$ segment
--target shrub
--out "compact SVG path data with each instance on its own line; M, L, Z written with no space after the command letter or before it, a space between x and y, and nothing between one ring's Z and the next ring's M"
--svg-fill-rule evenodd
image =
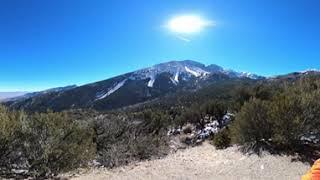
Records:
M131 145L130 150L133 157L135 157L135 160L143 160L152 158L154 156L162 156L166 154L167 154L168 146L166 137L163 135L164 136L154 135L150 135L144 136L146 135L140 135L129 145Z
M50 112L46 113L36 114L30 117L28 125L30 126L26 130L27 140L25 144L26 152L30 166L29 169L36 173L35 176L44 176L50 174L55 174L73 169L86 164L89 160L93 159L95 154L95 145L93 142L93 136L94 134L91 128L86 125L74 121L65 113L55 113Z
M218 149L224 149L230 146L231 142L230 134L229 129L226 128L222 130L214 136L213 141L213 145Z
M238 114L232 126L231 125L232 139L237 143L244 145L248 145L255 148L262 145L267 145L267 149L269 147L288 151L292 151L305 145L304 139L310 143L315 143L319 140L320 130L319 132L320 124L320 107L319 103L320 99L320 91L319 87L320 82L308 78L298 80L297 83L289 84L284 84L278 88L273 89L279 90L271 96L264 93L260 94L263 98L269 100L252 99L244 104Z
M101 116L96 120L96 124L95 128L97 135L97 139L98 161L103 165L107 167L115 167L126 164L132 161L137 161L147 159L149 159L153 156L160 156L164 155L168 151L168 147L166 133L163 128L155 125L161 123L160 118L157 114L148 113L148 116L139 116L138 115L139 119L133 119L133 121L128 121L129 117L125 115L119 115L117 116L113 115Z
M272 124L271 124L268 116L269 104L268 102L257 99L251 99L250 101L245 103L238 114L237 114L234 122L231 127L232 138L234 142L243 145L254 142L257 143L266 141L270 139L272 134Z
M301 106L302 106L304 110L303 111L304 123L300 124L301 127L298 128L304 129L304 133L308 133L312 132L315 133L319 133L320 129L320 104L319 106L320 98L320 89L319 89L315 91L314 92L303 95L301 102Z
M19 111L11 112L4 107L0 107L0 176L5 177L21 178L11 170L14 169L25 170L23 176L44 177L55 175L60 172L71 170L85 164L94 156L95 148L93 141L93 134L89 127L74 121L65 113L51 113L53 112L31 115L27 115L24 113Z
M300 97L298 95L290 94L282 94L275 98L271 104L269 115L272 122L273 128L272 140L275 143L282 146L291 146L299 142L299 138L303 133L303 129L302 124L304 120L303 113L303 108L301 105Z
M26 122L26 115L22 112L14 111L16 112L11 112L3 106L0 106L0 176L10 176L12 169L16 168L16 166L23 165L25 161L25 157L20 155L21 152L24 152L24 148L23 144L26 137L23 132L23 122Z
M184 111L183 113L180 118L181 118L180 123L179 125L183 125L189 123L197 125L201 125L205 122L202 122L202 115L200 110L199 109L198 105L195 105L190 108L186 109L185 113Z
M217 120L221 120L226 113L227 113L227 109L228 109L226 104L222 101L211 101L201 106L201 112L202 112L207 115L208 114L212 116Z

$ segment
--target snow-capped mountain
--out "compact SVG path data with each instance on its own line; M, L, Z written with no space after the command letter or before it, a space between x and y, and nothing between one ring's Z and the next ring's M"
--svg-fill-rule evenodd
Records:
M213 65L206 66L203 64L194 61L188 60L184 60L186 61L173 61L165 63L155 65L149 68L147 68L134 72L134 77L145 78L150 78L149 85L151 85L157 75L162 73L167 72L173 75L173 80L178 83L179 81L179 75L184 74L186 74L190 76L200 77L204 77L212 73L221 73L229 76L242 78L240 77L242 77L254 79L263 78L263 77L251 73L243 72L237 72L232 70L228 70L221 67L217 65L211 64Z
M226 81L230 79L250 79L248 80L262 79L263 77L248 73L234 71L225 69L217 65L206 65L189 60L183 61L172 61L155 65L151 67L139 70L98 82L78 87L67 88L60 91L58 87L57 92L55 89L36 94L17 101L14 100L7 103L10 107L34 111L44 111L48 109L52 109L58 111L73 108L92 108L100 110L104 110L118 108L143 102L181 91L194 91L218 81Z
M129 78L134 79L150 79L148 83L148 87L153 87L153 83L154 83L157 76L162 73L169 73L173 76L171 78L173 83L179 83L179 79L186 80L188 76L193 76L197 78L204 78L211 74L217 73L221 73L231 77L245 78L256 79L263 78L263 77L251 73L243 72L239 72L225 69L217 65L211 64L213 65L206 66L203 64L194 61L188 60L183 61L172 61L155 65L149 68L147 68L133 72L133 75Z
M211 73L207 71L206 72L206 67L203 65L199 63L191 61L171 61L171 62L159 64L154 66L133 72L132 76L129 78L134 79L149 79L148 83L148 87L153 87L154 82L158 75L163 73L167 73L171 74L171 76L170 80L175 84L179 83L179 79L180 81L182 76L184 81L185 80L186 80L188 75L189 76L200 77L204 77L209 74Z
M314 73L320 73L320 70L318 69L306 69L308 70L301 71L299 72L303 74Z
M117 82L107 89L97 93L96 100L100 100L105 98L115 92L123 86L124 86L127 81L142 80L147 80L147 87L152 88L154 87L154 84L159 76L164 73L167 73L169 77L169 83L176 86L183 81L187 81L193 78L198 78L202 80L207 78L213 74L223 74L232 78L243 78L258 79L263 77L250 73L242 72L238 72L231 70L226 70L221 67L217 65L212 65L206 66L203 64L194 61L188 60L183 61L172 61L165 63L158 64L151 67L132 72L128 77Z
M269 81L294 81L302 77L307 76L316 76L320 75L320 70L316 69L309 69L305 70L296 72L288 73L289 74L279 75L273 76L268 78Z

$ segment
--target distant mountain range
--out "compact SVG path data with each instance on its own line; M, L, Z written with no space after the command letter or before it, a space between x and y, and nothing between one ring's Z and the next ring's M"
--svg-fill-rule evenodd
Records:
M78 86L75 85L71 85L69 86L64 87L60 87L44 90L45 91L34 92L26 93L20 96L16 96L11 98L6 99L5 101L19 101L35 97L48 94L51 93L57 92L61 92L72 89Z
M22 96L13 98L5 102L7 106L17 109L23 109L29 111L45 111L49 109L56 111L71 109L86 108L92 108L98 110L109 110L128 106L162 97L169 94L173 94L186 91L196 91L204 87L211 85L216 82L238 79L257 81L266 79L265 77L254 74L225 69L217 65L210 65L206 66L198 62L188 60L183 61L172 61L155 65L151 67L124 74L105 80L81 86L69 86L60 88L56 88L40 92L26 94ZM317 74L316 70L297 73L301 74L313 72ZM290 76L284 76L283 78ZM279 77L273 77L276 79Z
M0 101L4 101L8 99L10 99L16 97L22 96L28 93L29 92L0 92Z

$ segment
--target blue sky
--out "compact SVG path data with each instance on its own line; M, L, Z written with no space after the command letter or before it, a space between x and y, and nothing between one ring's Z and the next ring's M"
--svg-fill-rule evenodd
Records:
M0 8L0 91L32 91L73 84L79 85L104 79L165 61L191 59L207 64L216 64L236 70L252 72L266 76L280 74L312 68L320 68L320 1L316 0L205 0L62 0L24 0L1 0ZM200 33L188 35L189 42L184 41L175 34L164 27L170 18L186 14L195 14L215 22L215 26L206 28Z

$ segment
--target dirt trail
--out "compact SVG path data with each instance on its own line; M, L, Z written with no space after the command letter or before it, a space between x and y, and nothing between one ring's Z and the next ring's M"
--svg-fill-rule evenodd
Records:
M163 180L240 180L274 179L277 180L297 180L309 169L309 165L298 162L291 162L292 157L282 156L264 155L262 158L255 155L247 156L242 154L234 146L225 150L217 150L211 145L206 143L201 146L180 151L170 155L162 159L142 162L111 170L103 169L92 169L74 178L80 180Z

